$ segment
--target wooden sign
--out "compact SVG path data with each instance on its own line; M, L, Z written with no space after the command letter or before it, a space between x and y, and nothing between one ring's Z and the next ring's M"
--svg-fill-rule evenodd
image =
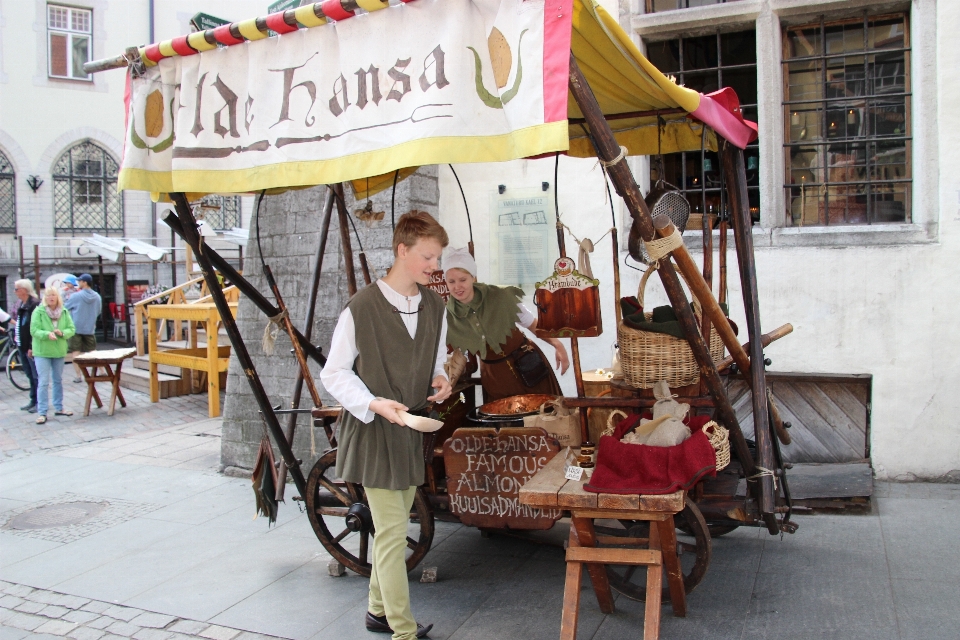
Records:
M538 310L538 320L535 332L539 338L596 337L602 333L599 292L599 281L580 274L576 269L574 261L567 257L562 257L555 262L555 270L552 276L536 284L534 303Z
M519 489L560 451L560 444L541 428L460 428L444 443L444 459L451 512L467 525L485 528L536 529L548 529L563 515L559 509L543 509L521 504L519 500Z
M449 292L443 269L432 272L430 281L428 282L426 286L439 294L445 303L449 300Z

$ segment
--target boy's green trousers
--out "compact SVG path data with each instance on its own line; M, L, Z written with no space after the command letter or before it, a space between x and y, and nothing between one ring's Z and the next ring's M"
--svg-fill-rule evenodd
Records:
M395 490L364 488L372 515L375 529L372 568L370 580L368 611L375 616L386 616L388 623L393 630L393 640L415 640L417 626L411 611L405 555L409 517L417 487L412 486L404 490Z

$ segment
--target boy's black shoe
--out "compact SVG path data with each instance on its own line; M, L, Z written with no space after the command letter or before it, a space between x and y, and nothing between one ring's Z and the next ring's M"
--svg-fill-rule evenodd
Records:
M20 406L20 410L27 411L36 407L36 403L34 402L29 402L29 403L21 407Z
M367 611L365 618L365 626L368 631L383 633L394 633L390 627L385 616L375 616ZM419 638L425 638L432 628L433 624L425 626L418 623L416 637Z

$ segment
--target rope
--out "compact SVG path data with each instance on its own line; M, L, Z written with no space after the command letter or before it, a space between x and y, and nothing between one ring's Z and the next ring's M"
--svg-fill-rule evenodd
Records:
M618 163L623 160L627 153L627 147L620 145L620 152L617 157L610 161L605 161L601 158L597 157L600 163L604 168L610 167Z
M645 248L651 262L656 262L660 259L668 255L673 251L683 245L683 241L679 232L676 228L671 235L663 238L658 238L651 241L644 241Z
M265 355L272 356L274 352L276 339L278 337L282 322L287 319L289 314L287 309L283 309L279 314L269 317L267 325L265 326L262 338L262 348Z
M594 250L595 242L588 238L580 240L565 223L558 221L557 226L566 230L578 245L579 250L577 263L581 274L592 279L594 278L590 261L589 256ZM610 227L595 243L600 242L615 229Z
M772 477L773 479L774 490L776 491L778 482L775 472L771 470L761 466L757 466L758 473L746 477L746 480L755 480L764 477Z

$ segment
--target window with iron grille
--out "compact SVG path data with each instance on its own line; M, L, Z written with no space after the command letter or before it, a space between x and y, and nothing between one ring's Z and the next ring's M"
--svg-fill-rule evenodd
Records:
M0 150L0 233L16 233L16 214L15 191L15 172L12 164L4 153Z
M864 15L840 22L820 22L786 29L783 37L786 219L790 225L837 225L910 222L911 214L910 48L907 14Z
M647 44L647 58L664 74L675 76L677 83L705 94L727 87L733 88L739 98L744 119L757 121L756 32L750 30L728 33L718 33L705 36L684 38ZM711 151L697 151L663 155L663 179L681 190L695 213L719 214L725 208L725 197L721 183L721 170L719 154ZM753 142L745 150L749 205L753 220L759 223L759 153L757 142ZM651 157L651 185L659 178L659 163L657 157Z
M209 195L203 198L196 204L198 209L197 215L208 223L214 230L228 230L241 226L240 207L240 196L231 196Z
M645 0L646 9L646 13L651 13L690 8L701 7L710 5L721 4L736 1L734 0Z
M122 199L117 190L118 164L104 149L89 140L74 145L59 158L53 169L54 191L55 229L59 232L123 232L124 226Z
M83 71L83 64L91 60L92 46L92 10L49 4L47 8L48 34L48 73L50 77L80 80L91 80L90 76Z

